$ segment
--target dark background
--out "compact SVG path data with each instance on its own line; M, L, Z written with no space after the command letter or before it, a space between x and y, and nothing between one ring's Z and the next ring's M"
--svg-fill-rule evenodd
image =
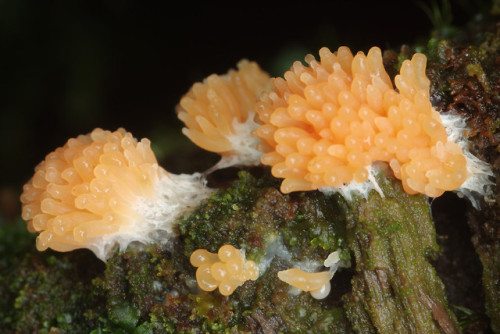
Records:
M152 140L160 162L168 170L174 172L192 172L201 166L200 161L189 161L179 164L172 162L194 146L179 133L182 125L175 117L175 106L191 85L212 73L224 73L242 58L254 60L274 76L281 75L295 60L302 59L306 53L316 53L320 47L327 46L333 50L342 45L349 46L353 52L366 51L372 46L398 50L403 43L414 45L427 40L432 30L432 22L418 3L429 5L433 1L372 1L367 4L357 1L306 1L296 4L285 2L216 1L196 3L189 1L177 3L178 9L165 2L115 0L99 1L54 1L0 0L0 204L6 216L18 211L17 200L22 184L31 177L34 167L46 154L65 143L68 138L89 132L96 127L114 130L118 127L124 127L138 138L147 137ZM460 26L488 2L450 0L454 24ZM195 160L217 159L206 154Z

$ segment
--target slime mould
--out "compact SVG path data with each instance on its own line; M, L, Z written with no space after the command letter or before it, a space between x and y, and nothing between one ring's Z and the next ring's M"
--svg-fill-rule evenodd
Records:
M269 165L272 178L263 167L259 179L244 171L232 187L217 192L206 187L202 174L172 175L159 166L146 138L138 141L122 128L114 132L98 129L68 141L65 145L46 156L22 191L23 215L30 232L39 232L35 246L41 251L48 249L64 252L86 247L106 263L106 269L91 282L93 296L104 303L94 308L87 302L83 317L90 327L139 332L218 331L257 332L398 332L455 333L459 330L455 316L448 307L444 287L427 258L438 251L427 197L437 197L450 190L468 197L475 208L485 205L493 174L489 164L473 155L466 136L480 130L472 125L466 134L464 109L482 105L468 101L459 80L451 81L453 103L447 104L448 114L440 114L431 103L435 90L426 74L426 56L418 52L402 63L393 83L384 66L381 49L375 47L353 55L346 46L334 52L322 47L319 60L308 54L305 65L297 61L283 78L271 78L254 63L243 61L225 75L213 75L193 86L180 103L177 116L187 125L182 132L200 147L221 154L221 161L207 172L233 165ZM475 235L488 241L487 248L475 243L485 267L485 285L494 285L496 265L487 263L498 251L498 236L479 231ZM480 63L465 65L469 78L475 78L488 98L498 102L497 85L491 84ZM73 302L48 314L46 323L59 326L73 310L86 286L76 285ZM355 269L351 287L343 286L334 272L341 267L349 267L352 251ZM498 329L497 308L498 292L487 291L487 307L494 329ZM15 300L20 309L27 309L23 301L31 282L26 283ZM488 138L491 146L497 126L492 122ZM42 308L29 309L39 316ZM11 324L25 318L14 316Z
M204 186L199 174L187 175L176 175L168 173L158 165L148 139L143 139L139 142L123 129L112 132L96 128L89 134L69 139L66 144L48 155L36 168L33 178L24 186L21 200L23 204L22 215L30 232L39 232L36 243L38 250L42 251L50 248L59 251L69 251L80 248L88 248L104 261L111 256L115 244L119 245L121 251L125 250L130 243L137 242L145 244L154 242L165 243L175 236L173 225L183 213L192 209L212 192Z

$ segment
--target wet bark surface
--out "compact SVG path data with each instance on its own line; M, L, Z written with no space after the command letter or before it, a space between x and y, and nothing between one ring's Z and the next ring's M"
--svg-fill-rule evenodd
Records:
M348 205L350 211L347 236L348 243L354 254L356 273L352 281L352 292L344 297L346 311L356 331L362 333L458 333L457 321L453 312L449 309L445 294L444 286L429 260L437 255L439 249L436 240L436 234L429 204L424 196L408 196L401 188L400 184L383 177L380 181L385 197L381 196L373 191L367 199L358 198Z

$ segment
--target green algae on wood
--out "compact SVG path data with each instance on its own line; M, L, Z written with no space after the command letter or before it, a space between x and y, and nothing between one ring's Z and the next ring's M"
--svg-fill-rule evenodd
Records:
M448 307L443 285L429 261L438 251L435 231L427 198L422 195L408 195L402 189L400 183L384 177L379 177L379 183L385 196L384 198L372 191L367 199L356 197L352 202L346 203L346 213L348 218L347 233L347 241L349 248L353 251L356 264L356 273L352 281L352 292L344 296L347 315L356 331L362 333L458 333L457 324L454 314Z

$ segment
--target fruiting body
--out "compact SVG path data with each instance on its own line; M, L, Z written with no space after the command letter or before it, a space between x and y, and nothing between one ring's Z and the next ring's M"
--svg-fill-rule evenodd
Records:
M432 197L440 196L444 191L458 189L468 177L467 162L461 147L449 139L439 113L433 109L429 99L429 81L425 75L426 57L422 54L415 54L412 59L403 62L400 73L395 79L396 91L383 65L381 51L376 47L371 48L366 56L361 52L353 56L347 47L342 47L334 54L324 47L319 51L320 61L316 60L311 54L306 57L307 67L298 61L282 78L274 79L274 91L263 96L257 110L264 124L256 132L265 143L261 148L266 152L261 159L262 163L271 166L274 177L284 178L281 188L282 192L319 189L327 191L333 188L340 188L351 183L364 183L370 176L370 165L376 161L384 161L390 165L396 177L400 179L406 192L411 194L424 193Z
M22 217L27 223L29 231L40 233L37 239L37 249L41 251L50 248L59 251L68 251L80 248L89 248L101 259L105 261L110 255L114 245L118 244L123 251L131 242L149 243L154 241L165 242L175 234L173 227L177 218L184 212L193 208L211 192L202 185L197 175L171 175L159 166L151 149L149 140L143 139L138 143L131 134L122 129L113 132L96 129L89 134L70 139L64 146L47 155L45 160L36 167L34 176L25 186L20 200L23 204Z
M190 261L192 265L198 268L196 272L196 279L200 288L205 291L212 291L218 288L220 293L225 296L231 295L235 289L248 280L256 280L259 275L258 269L253 261L246 261L244 255L237 249L230 245L224 245L219 250L217 254L211 253L204 249L198 249L191 254Z
M316 299L323 299L328 296L331 290L331 286L330 281L339 267L350 267L350 263L340 259L340 249L329 254L329 256L324 260L323 265L329 269L325 271L313 272L308 272L298 268L294 268L278 272L278 279L287 283L294 288L299 290L298 292L303 291L310 292L311 296Z
M178 109L178 116L186 126L182 131L192 141L201 148L220 154L223 158L216 168L221 168L233 165L255 165L260 163L261 152L256 148L260 141L253 133L258 126L254 119L256 115L254 108L258 96L270 88L270 79L267 73L263 72L256 63L243 60L237 64L238 70L231 70L225 75L210 75L201 83L195 83L187 94L181 99Z
M296 268L292 268L287 270L278 272L278 278L294 287L304 291L310 292L312 296L316 299L324 299L330 293L331 287L330 281L333 277L334 273L330 271L325 271L313 273L309 273Z

